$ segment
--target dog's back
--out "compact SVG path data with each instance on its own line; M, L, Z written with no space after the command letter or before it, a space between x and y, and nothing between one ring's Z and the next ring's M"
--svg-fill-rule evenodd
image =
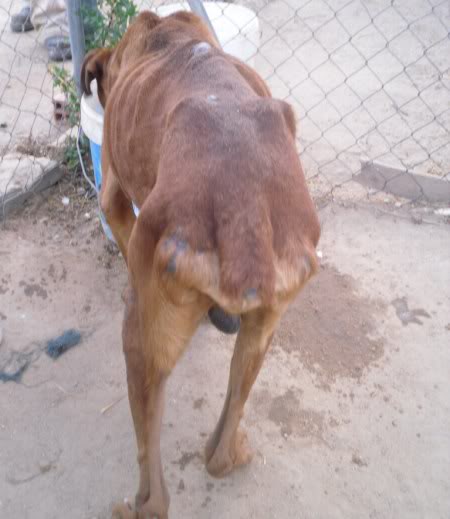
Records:
M213 94L216 98L212 104L207 98L194 97L185 99L177 106L168 122L163 143L155 188L143 207L144 217L158 239L164 237L158 254L161 270L170 270L186 284L197 288L211 296L214 301L233 313L239 313L263 303L270 305L277 294L283 297L303 284L316 269L315 248L319 235L319 229L312 203L307 192L297 155L288 106L272 99L255 97L244 101L221 101L220 95ZM186 251L179 252L181 242L186 242Z
M271 98L261 79L242 64L205 41L189 40L161 47L159 51L148 56L126 77L119 81L108 102L105 124L105 150L126 194L141 210L137 225L145 233L151 233L157 249L156 258L161 271L206 294L230 312L239 313L261 304L270 304L277 295L283 297L299 289L316 269L315 247L319 237L319 226L315 211L307 190L295 143L295 118L289 105ZM157 34L153 36L159 45L164 38Z

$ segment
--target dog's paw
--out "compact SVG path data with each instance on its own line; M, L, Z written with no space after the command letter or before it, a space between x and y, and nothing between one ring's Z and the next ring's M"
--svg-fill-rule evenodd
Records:
M138 512L142 507L148 500L150 496L149 493L150 492L142 493L138 492L135 497L135 507Z
M250 446L246 432L241 429L237 429L233 444L227 448L225 448L219 444L212 453L211 445L207 445L206 452L206 468L210 475L214 477L220 478L225 476L235 468L248 464L252 461L254 453Z
M138 515L136 511L134 511L129 503L126 501L123 503L121 503L114 506L112 512L112 519L138 519Z

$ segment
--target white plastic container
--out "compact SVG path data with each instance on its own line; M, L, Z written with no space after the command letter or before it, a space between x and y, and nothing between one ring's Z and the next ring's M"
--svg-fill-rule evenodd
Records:
M204 2L204 6L224 51L242 60L252 67L254 66L254 59L259 45L260 37L259 23L256 14L248 8L223 2ZM100 190L102 177L101 166L101 150L103 130L103 109L98 100L96 82L92 81L91 88L93 95L89 97L83 95L81 101L81 126L90 143L90 149L94 172L95 186L98 194ZM189 5L185 3L175 3L158 7L154 9L158 15L165 16L180 10L189 10ZM100 218L105 233L110 240L114 241L111 231L100 210ZM134 208L137 215L138 210Z

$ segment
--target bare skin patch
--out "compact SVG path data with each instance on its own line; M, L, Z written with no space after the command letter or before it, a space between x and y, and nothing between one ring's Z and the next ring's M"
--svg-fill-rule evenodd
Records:
M207 53L211 50L211 46L209 43L205 42L202 42L195 44L192 49L192 51L195 57L196 56L203 55Z
M186 242L178 237L174 236L166 240L164 245L168 248L175 244L175 250L172 254L167 264L166 271L169 273L174 274L177 269L177 260L178 256L186 251L188 246Z
M250 288L246 290L244 294L244 298L249 299L254 299L258 296L258 292L256 288Z

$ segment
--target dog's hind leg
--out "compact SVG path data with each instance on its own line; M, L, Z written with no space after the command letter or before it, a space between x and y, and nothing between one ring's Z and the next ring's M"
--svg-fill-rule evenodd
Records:
M100 197L100 205L116 241L123 256L126 262L128 255L128 243L136 218L130 201L126 196L112 170L109 168L107 173L104 177Z
M136 508L140 508L150 497L149 468L147 459L148 451L148 435L145 411L146 407L144 386L147 377L144 354L142 348L139 330L139 319L136 294L130 284L125 293L125 312L122 331L123 347L126 364L129 402L136 435L138 450L138 461L140 473L138 490L136 496Z
M223 477L235 467L250 462L253 454L249 446L245 432L239 429L239 423L243 414L244 406L252 386L258 374L282 311L260 308L241 316L241 327L237 338L233 357L231 363L228 388L225 403L218 423L207 444L205 452L207 471L215 477Z
M139 227L135 227L129 246L129 266L132 278L133 291L127 298L127 308L123 333L130 403L134 422L139 454L140 481L136 499L136 511L130 511L125 505L119 505L114 512L116 517L124 519L145 519L149 517L161 519L168 519L169 496L164 480L160 452L160 436L164 402L164 388L168 377L211 303L204 295L180 285L170 272L160 272L153 257L154 249L150 240L139 240L142 236Z
M137 510L150 498L150 486L148 458L148 434L147 427L145 393L142 389L144 387L147 375L145 365L145 358L142 348L139 330L139 318L136 294L130 283L124 292L125 311L122 330L123 348L126 364L129 403L134 425L138 450L138 461L140 473L138 490L135 501ZM136 519L138 513L127 504L121 503L114 507L111 519Z

